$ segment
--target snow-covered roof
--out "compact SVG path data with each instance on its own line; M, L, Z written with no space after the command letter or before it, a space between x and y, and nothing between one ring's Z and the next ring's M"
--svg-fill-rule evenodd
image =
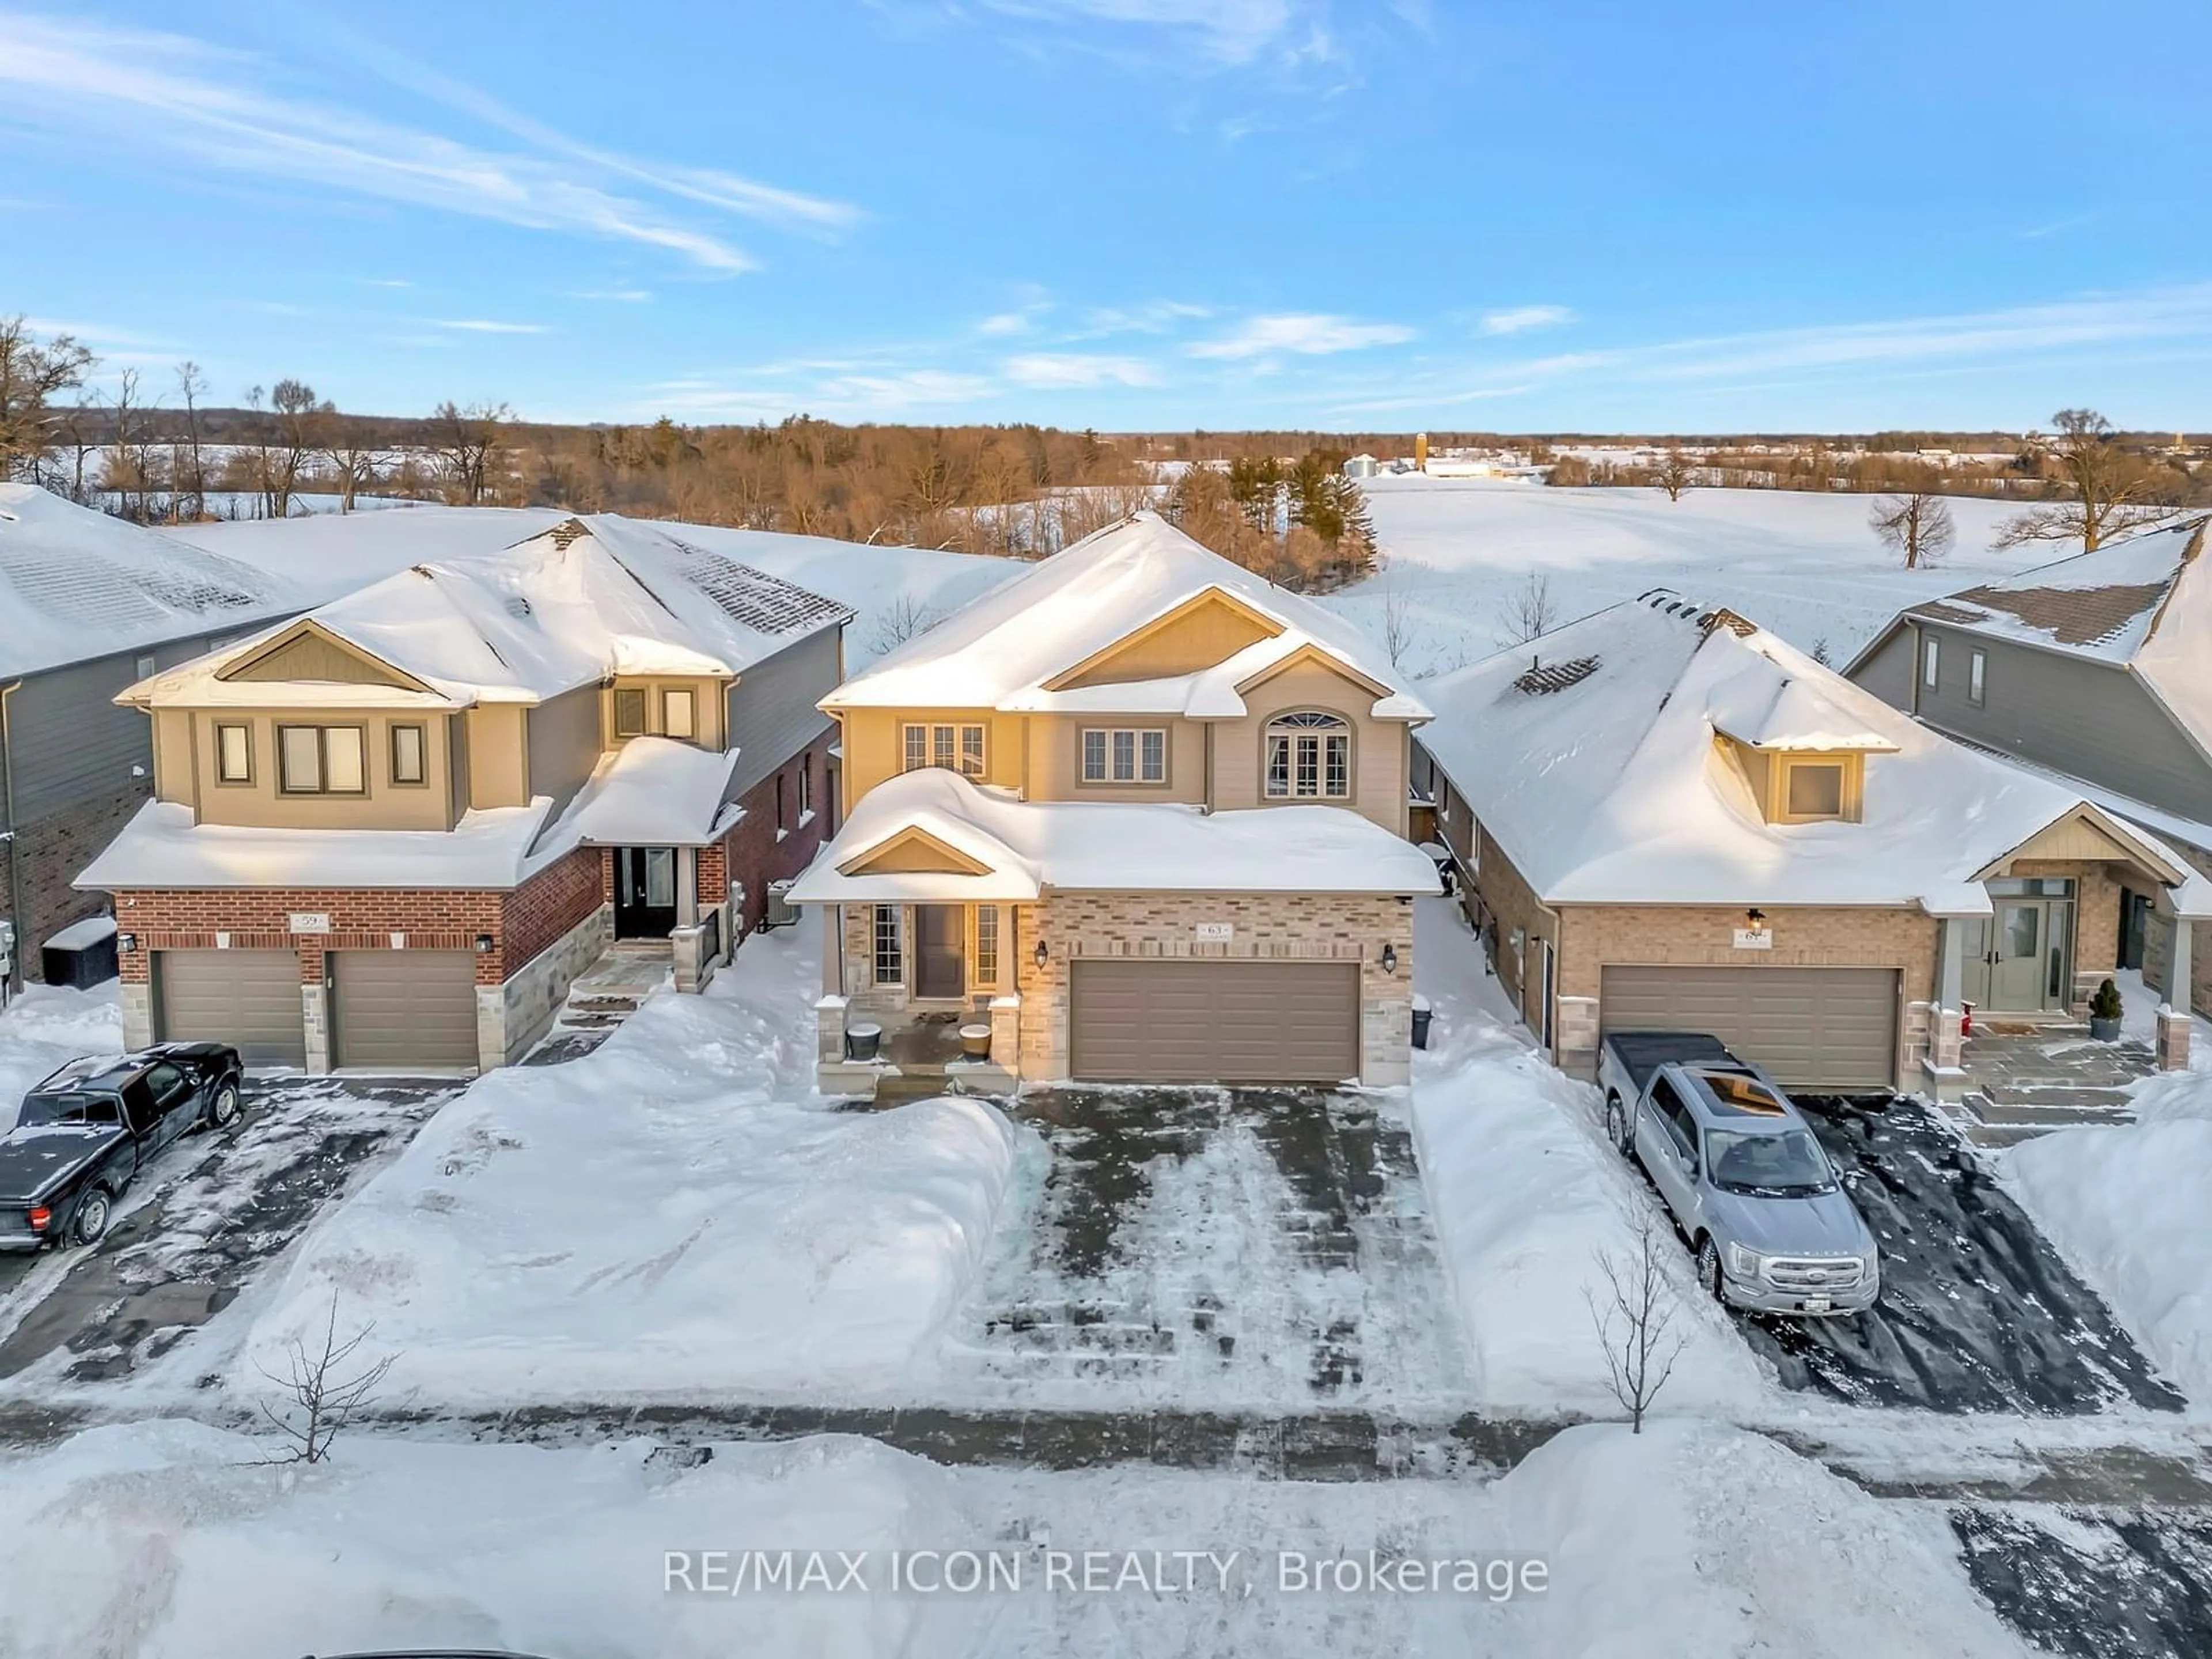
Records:
M70 502L33 485L0 483L0 674L10 677L186 637L244 627L305 607L306 598L284 579L204 550L166 534Z
M554 802L540 796L526 806L474 810L464 814L455 830L343 830L195 824L190 805L149 801L72 884L81 889L112 890L143 888L366 888L502 889L513 887L574 847L574 838L539 838Z
M1982 914L1990 907L1977 875L2072 812L2087 811L2109 836L2140 848L2152 868L2186 868L2171 848L2048 779L1933 732L1771 634L1738 617L1659 597L1614 606L1421 686L1437 714L1420 739L1540 899L1554 903L1917 905L1936 915ZM1746 777L1714 736L1733 726L1777 736L1779 748L1802 750L1813 736L1850 739L1835 745L1867 750L1862 821L1768 823ZM1567 685L1526 690L1532 659L1591 665ZM2187 915L2209 898L2199 881L2176 893Z
M315 625L419 682L427 691L349 685L330 695L348 702L426 702L457 706L490 702L533 703L616 674L732 678L803 636L850 620L845 605L642 522L595 514L566 519L500 552L418 564L311 611ZM147 680L126 694L134 702L190 706L269 699L267 684L227 682L222 677L281 630L273 629L234 647Z
M1030 901L1046 890L1307 891L1370 895L1426 895L1439 890L1436 866L1426 855L1389 831L1344 808L1297 805L1212 812L1184 805L1024 801L938 768L896 775L870 791L790 892L793 902ZM845 872L915 831L980 868L977 872Z
M1964 631L2056 651L2132 671L2202 749L2212 755L2212 574L2203 556L2209 520L2197 520L2137 533L2098 549L1911 607L1858 656L1851 672L1910 618L1936 623Z
M668 738L647 736L633 738L604 757L552 832L577 842L602 845L706 845L724 835L742 810L724 798L739 757L737 750L713 751Z
M1304 650L1316 650L1382 690L1371 708L1376 718L1418 721L1428 714L1356 625L1212 552L1147 511L1103 530L1018 573L891 653L825 699L824 708L987 708L1007 712L1084 711L1184 714L1197 718L1233 718L1245 712L1239 688ZM1278 626L1282 632L1244 647L1224 663L1195 673L1055 691L1054 682L1154 622L1212 590Z

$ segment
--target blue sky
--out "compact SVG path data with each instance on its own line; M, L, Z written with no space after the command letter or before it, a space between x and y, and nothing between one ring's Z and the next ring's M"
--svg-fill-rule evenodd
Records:
M2212 105L2156 72L2212 52L2212 8L2106 0L2087 37L2079 5L1866 1L1822 8L1585 3L1515 7L1419 0L637 0L631 4L206 0L191 9L94 0L28 12L0 0L0 310L68 327L157 389L180 356L206 367L219 401L289 374L349 407L401 413L483 397L547 419L1032 419L1071 426L1699 430L2038 425L2060 405L2090 403L2126 426L2212 427L2212 194L2202 184Z

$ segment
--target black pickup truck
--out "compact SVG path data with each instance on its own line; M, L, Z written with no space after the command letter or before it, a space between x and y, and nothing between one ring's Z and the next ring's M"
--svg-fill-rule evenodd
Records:
M82 1059L61 1068L24 1097L15 1128L0 1139L0 1249L34 1249L50 1243L94 1243L106 1231L118 1200L153 1158L173 1141L198 1127L228 1128L240 1114L241 1066L236 1050L216 1042L164 1043L126 1056Z

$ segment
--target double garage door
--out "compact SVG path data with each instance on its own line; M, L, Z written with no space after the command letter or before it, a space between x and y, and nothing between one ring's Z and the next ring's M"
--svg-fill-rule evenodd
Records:
M1884 1091L1894 1086L1897 1068L1899 974L1890 969L1798 967L1743 968L1674 966L1604 968L1601 977L1600 1018L1603 1030L1673 1030L1710 1032L1740 1056L1764 1066L1784 1086L1840 1093Z
M330 1006L333 1066L401 1073L473 1066L477 1061L473 955L461 951L356 951L330 953ZM155 963L159 1034L165 1039L221 1041L236 1045L248 1066L302 1066L307 1057L300 959L292 951L228 950L161 951Z
M1359 1070L1359 988L1358 963L1203 959L1101 959L1073 963L1070 1013L1071 1073L1079 1080L1146 1082L1334 1083L1357 1076Z

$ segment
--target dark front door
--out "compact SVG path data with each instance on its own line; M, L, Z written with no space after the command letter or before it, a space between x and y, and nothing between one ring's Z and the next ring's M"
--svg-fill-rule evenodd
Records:
M2119 969L2141 970L2144 965L2148 917L2153 902L2148 896L2124 887L2120 896L2120 933L2117 965Z
M676 883L677 850L671 848L619 848L615 850L614 933L617 939L660 939L669 937L677 924Z
M963 911L960 906L917 906L917 996L927 999L957 999L965 994Z

